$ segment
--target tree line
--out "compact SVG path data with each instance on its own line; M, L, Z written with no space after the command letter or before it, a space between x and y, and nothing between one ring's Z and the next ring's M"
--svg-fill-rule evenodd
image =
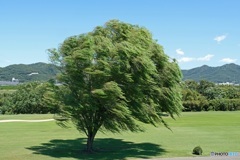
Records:
M191 80L187 80L183 82L182 89L182 93L183 111L211 111L209 110L216 111L231 111L240 110L240 86L228 85L217 85L214 83L209 81L203 80L202 79L199 83L195 81Z
M58 113L60 104L58 104L53 95L56 94L54 90L57 86L54 85L53 82L30 82L14 87L0 87L0 94L0 114L35 114ZM231 111L240 110L240 86L226 85L217 85L212 82L204 80L198 82L191 80L187 80L182 82L182 97L183 111Z
M55 105L54 101L51 97L53 87L53 83L45 82L44 83L40 82L28 82L30 83L25 83L15 87L4 87L4 91L3 88L0 93L0 113L3 114L40 114L53 113L57 113L59 106Z

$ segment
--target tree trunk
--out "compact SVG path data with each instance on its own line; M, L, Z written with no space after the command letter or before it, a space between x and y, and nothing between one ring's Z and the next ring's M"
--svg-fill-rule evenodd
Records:
M88 153L92 153L93 151L93 143L95 136L95 134L91 133L88 134L87 143L87 148L86 149Z

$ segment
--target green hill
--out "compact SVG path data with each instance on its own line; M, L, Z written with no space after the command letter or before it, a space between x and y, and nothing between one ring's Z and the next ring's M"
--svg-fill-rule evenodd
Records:
M188 70L182 70L183 76L183 80L191 79L192 80L198 81L202 80L206 80L218 83L227 82L231 82L235 83L240 84L240 66L232 63L230 64L226 64L222 66L216 67L210 67L206 65Z
M13 77L14 78L19 80L19 82L38 81L46 81L55 77L58 72L57 68L53 64L39 63L34 63L36 64L31 64L27 65L23 64L16 64L12 65L2 68L0 68L0 81L11 81ZM205 80L206 80L218 83L227 82L232 82L240 84L240 66L232 63L231 64L227 64L222 66L216 67L212 67L205 65L195 68L187 70L182 70L183 76L183 80L191 79L196 81Z
M38 81L46 81L55 77L58 72L57 67L51 64L41 63L36 63L34 64L27 65L23 64L16 64L12 65L2 68L0 68L0 81L11 81L13 77L14 78L19 80L19 82Z

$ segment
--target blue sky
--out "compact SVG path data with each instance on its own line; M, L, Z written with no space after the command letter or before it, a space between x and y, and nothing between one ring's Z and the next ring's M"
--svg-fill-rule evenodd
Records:
M13 64L27 64L39 62L49 62L46 50L50 48L57 48L60 43L67 37L88 32L93 30L95 26L102 25L109 20L116 19L129 23L143 26L150 30L154 37L164 48L165 53L172 58L176 58L181 69L188 69L204 65L215 66L219 66L228 63L233 63L240 64L240 19L240 0L134 0L88 0L86 1L76 0L6 0L0 2L0 66L1 67L7 66Z

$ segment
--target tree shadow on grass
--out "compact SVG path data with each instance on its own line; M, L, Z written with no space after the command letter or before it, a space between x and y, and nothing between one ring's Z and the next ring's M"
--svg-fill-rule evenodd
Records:
M32 150L34 154L38 154L45 155L57 158L71 158L80 159L93 160L97 159L102 160L112 160L132 158L150 158L164 154L165 150L160 147L160 145L149 143L135 143L121 140L123 139L103 138L101 139L99 138L94 141L94 147L98 150L95 152L90 154L83 151L86 143L86 139L80 138L81 139L65 140L52 140L47 143L43 143L39 146L33 146L26 149Z

